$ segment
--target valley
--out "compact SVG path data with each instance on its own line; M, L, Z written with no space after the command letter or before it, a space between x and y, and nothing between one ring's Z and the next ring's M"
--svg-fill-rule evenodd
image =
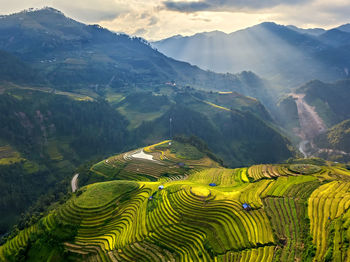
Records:
M236 15L243 11L245 17L264 14L273 3L262 2L259 6L243 8L249 2L221 1L159 1L150 13L144 12L155 1L141 1L109 4L103 0L87 11L89 4L74 3L76 10L65 13L51 7L36 8L0 15L0 262L145 261L283 262L288 261L323 262L350 262L350 91L349 68L350 25L337 26L324 21L325 28L305 28L273 22L249 23L249 28L234 22L228 28L242 27L230 34L217 31L200 33L198 25L208 25L225 20L229 13ZM184 36L179 35L150 42L141 36L167 37L183 27L186 19L191 19ZM82 12L85 17L101 15L108 19L82 23L76 14ZM297 7L302 4L281 2L274 8ZM164 25L156 14L171 12ZM131 19L126 30L132 34L123 33L123 19ZM181 16L181 23L174 28L168 27ZM144 7L136 13L134 7L143 3ZM132 5L132 14L125 10ZM106 9L102 12L95 12L101 7ZM216 19L205 19L214 15Z

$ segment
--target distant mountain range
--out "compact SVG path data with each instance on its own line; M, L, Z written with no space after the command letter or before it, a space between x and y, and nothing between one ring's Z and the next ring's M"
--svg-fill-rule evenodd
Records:
M140 38L132 38L127 35L114 33L97 25L85 25L69 18L59 11L52 8L39 9L41 10L26 11L6 16L2 16L0 26L0 50L10 53L35 70L39 71L45 84L61 89L70 90L89 87L98 90L108 87L123 89L137 86L143 88L149 86L154 86L172 82L179 86L190 86L195 88L225 91L236 91L248 95L256 94L256 90L250 90L251 86L248 79L241 75L225 74L218 74L202 70L196 66L169 58L154 49L144 40Z
M291 87L296 87L308 81L315 79L326 81L332 81L349 77L350 61L350 24L344 25L334 29L326 30L320 28L310 29L303 29L292 26L284 26L270 22L267 22L228 34L217 31L206 33L200 33L187 37L177 36L151 43L153 46L161 52L173 58L188 62L203 68L218 72L239 72L243 70L250 70L280 85Z

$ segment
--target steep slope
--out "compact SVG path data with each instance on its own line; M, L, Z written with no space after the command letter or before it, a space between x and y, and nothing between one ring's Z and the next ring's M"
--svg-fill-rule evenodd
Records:
M333 161L346 162L350 161L350 120L346 120L332 127L326 132L320 135L314 139L314 142L320 150L317 152L318 156L329 159L332 159Z
M147 143L151 143L165 137L169 137L169 119L171 119L171 135L183 134L188 135L194 134L204 140L208 145L211 150L223 159L225 163L231 166L239 166L265 162L278 162L291 156L294 154L291 143L270 123L263 120L262 116L257 115L247 110L238 110L232 106L228 106L218 100L206 101L205 99L196 97L190 92L185 91L177 94L174 100L175 104L159 118L142 124L137 130L136 137Z
M346 140L346 128L342 125L346 125L346 120L350 118L350 113L348 105L349 93L349 80L343 80L332 83L326 83L314 80L297 89L294 94L291 94L280 101L279 105L280 121L286 129L290 130L290 134L294 133L302 139L300 146L301 151L307 155L312 155L328 159L346 162L348 158L347 151L337 143L334 143L341 137Z
M175 37L152 43L160 51L174 58L189 62L204 68L218 72L238 72L244 70L250 70L284 87L296 87L308 81L315 79L326 81L332 81L342 78L348 77L349 60L350 56L348 50L350 33L336 29L328 31L316 30L304 30L289 26L284 26L267 22L228 34L219 33L213 34L202 33L187 37Z
M113 33L97 25L86 25L73 20L67 17L62 13L52 8L46 8L41 10L27 11L1 17L0 34L0 49L14 54L42 72L51 84L57 88L71 90L80 88L93 90L102 93L105 88L111 87L115 89L126 89L136 86L142 88L147 86L151 87L170 82L184 86L188 85L204 89L237 91L244 94L253 93L246 89L248 85L243 77L228 74L223 75L205 71L189 64L171 59L151 48L147 42L139 38L132 38L126 35Z
M329 131L325 134L324 134L319 138L320 140L319 142L323 144L324 142L324 148L328 148L337 149L350 152L349 151L350 147L350 139L349 135L350 131L350 120L346 120L329 129Z
M304 101L304 96L306 95L300 94L292 94L292 96L295 100L295 101L297 108L300 126L301 134L302 139L310 140L326 130L326 127L323 121L315 110L316 109L312 107Z
M158 144L120 155L111 157L91 167L91 173L82 174L88 177L94 174L105 180L112 178L125 180L96 183L80 188L67 202L56 207L38 222L21 231L13 238L0 247L0 261L36 261L40 260L55 261L165 261L296 261L321 261L325 260L346 261L349 257L348 237L350 173L339 166L319 166L307 164L260 165L236 169L225 169L210 161L205 154L191 145L172 141L165 141ZM154 178L153 182L146 181L144 175L138 173L144 165L148 169L146 173ZM180 173L165 175L167 169ZM140 159L140 150L148 157ZM163 169L163 175L156 172Z
M327 126L331 126L340 122L350 117L350 109L348 105L348 102L350 98L349 87L350 89L350 80L342 80L332 83L326 83L319 81L312 81L304 85L297 90L297 92L305 94L305 99L310 105L315 106L316 110L324 121L326 122Z
M132 89L122 93L108 92L105 97L112 100L108 103L94 93L90 96L69 92L64 92L53 89L4 84L0 98L0 187L3 193L0 197L0 207L3 213L0 218L0 234L5 234L24 212L29 217L28 208L39 200L38 206L47 205L51 201L59 199L68 186L77 166L89 159L101 157L133 147L137 147L172 136L184 134L189 135L195 134L204 140L214 152L224 159L226 165L237 166L256 163L281 161L294 155L289 141L281 135L277 129L273 127L271 117L258 100L235 93L204 92L189 88L182 89L170 86L159 89L159 94L150 91ZM174 121L169 135L169 115ZM38 198L47 192L49 197ZM58 183L63 179L65 183Z
M40 212L42 206L60 198L74 174L74 169L84 161L122 150L143 145L151 141L169 138L169 112L182 112L184 106L189 110L188 121L183 123L179 114L173 119L176 124L173 134L197 134L208 143L213 150L225 159L225 164L237 166L254 163L280 161L293 156L289 141L274 128L270 115L259 101L231 91L236 90L253 94L264 91L265 82L251 72L244 72L238 75L222 75L204 71L198 68L168 58L149 47L143 40L115 34L96 26L88 26L77 22L52 9L44 9L38 11L24 12L2 17L0 28L0 48L5 49L12 64L9 68L18 72L18 80L27 72L41 72L32 79L24 76L23 82L15 82L9 72L0 87L1 113L0 145L4 154L0 158L6 164L0 167L1 182L4 194L0 197L2 214L0 220L1 234L5 234L19 218L22 212L30 217L29 206L38 203L33 220ZM229 91L228 93L207 92L195 90L191 86ZM191 99L186 102L181 101L182 90L191 90ZM211 135L207 129L196 132L195 125L215 130ZM240 149L246 157L252 149L254 155L246 160L240 154ZM251 132L234 131L241 125ZM231 113L238 118L236 122L230 118ZM158 129L146 128L154 124ZM49 191L48 197L39 197ZM264 134L268 134L269 140L263 138ZM214 141L218 141L223 147L216 145ZM252 139L256 133L258 140ZM272 154L264 154L266 149Z
M0 188L1 192L0 201L0 235L5 234L16 223L25 216L34 218L41 212L39 208L33 207L38 200L37 206L44 206L62 197L63 192L67 190L69 181L76 167L91 158L102 157L112 153L124 150L129 144L129 133L127 129L127 120L104 101L79 101L81 97L72 98L74 94L56 95L51 92L42 92L31 89L7 88L0 96Z
M0 50L0 82L12 82L21 84L25 83L36 84L43 84L44 82L43 78L39 76L39 73L31 68L28 64L24 63L19 59L9 53Z

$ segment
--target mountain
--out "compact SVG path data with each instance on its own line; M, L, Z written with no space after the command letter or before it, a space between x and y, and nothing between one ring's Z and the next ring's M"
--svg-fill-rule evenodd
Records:
M22 89L17 86L1 89L0 105L0 189L2 193L0 197L0 235L5 234L16 223L26 217L39 215L42 209L35 206L45 205L62 197L66 192L72 175L77 166L90 159L94 159L127 149L130 142L130 138L126 119L111 106L103 100L97 101L92 101L80 96L72 94L56 94L52 91L41 91L33 89Z
M71 179L75 173L81 173L76 168L87 161L132 148L149 144L160 139L166 139L170 136L185 135L190 136L194 134L206 142L211 150L224 160L225 165L236 167L255 163L283 161L295 155L290 141L284 137L272 121L271 117L262 104L258 100L234 93L205 92L190 88L167 87L157 93L141 91L129 93L113 93L108 95L109 103L102 97L92 97L78 93L42 88L6 84L1 86L0 103L0 188L2 192L0 199L0 235L5 235L13 225L19 223L23 227L26 223L24 219L29 218L35 222L45 207L54 201L63 201ZM170 117L173 122L170 129L169 124Z
M172 119L171 128L171 132L175 135L194 135L204 140L212 151L225 161L223 162L234 167L256 163L278 162L291 157L294 153L290 141L284 136L280 132L269 120L270 116L262 106L254 99L248 100L237 94L205 94L190 90L185 90L176 94L173 98L174 104L164 111L163 115L151 121L142 123L136 131L136 137L142 138L143 144L148 143L153 143L161 139L169 136L169 119Z
M349 218L349 172L344 166L315 159L290 162L286 164L252 166L248 168L230 169L223 168L199 140L179 138L158 143L154 145L113 156L87 167L80 174L80 188L67 200L52 206L39 221L30 223L23 229L14 233L0 249L0 261L201 261L236 261L246 260L273 261L347 261L349 249L347 242ZM91 183L92 179L99 182Z
M318 148L321 148L320 152L318 153L320 157L331 159L334 161L344 162L348 162L350 159L350 152L349 148L350 144L350 118L330 128L327 132L320 135L314 139L314 143L316 144Z
M348 32L350 32L350 24L345 24L336 28L337 29L341 31Z
M53 87L70 91L77 89L88 89L103 92L105 88L110 87L117 89L126 89L136 87L142 88L155 86L170 82L183 86L190 86L203 89L226 91L236 91L248 95L252 95L243 79L238 76L230 74L220 74L204 71L195 66L169 58L155 50L144 40L140 38L132 38L126 35L113 33L97 25L86 25L69 18L59 11L51 8L45 8L40 10L26 11L2 17L0 27L0 49L10 53L27 63L33 68L40 71L52 88Z
M208 72L191 65L168 58L152 48L144 40L114 33L97 26L88 26L70 19L57 10L46 8L41 10L28 11L2 17L0 25L0 47L6 65L0 88L0 187L3 193L0 197L0 234L5 235L14 224L25 225L25 218L30 217L34 221L39 217L45 207L54 201L63 201L70 181L81 165L92 159L100 159L108 155L143 146L158 141L181 135L190 136L194 134L208 144L208 148L221 159L225 165L236 167L264 162L269 163L279 162L294 156L295 152L289 139L284 136L263 104L258 100L245 94L264 96L267 105L269 101L267 94L268 83L250 71L234 75ZM169 127L169 118L174 122Z
M335 29L326 31L321 29L302 29L291 26L284 26L270 22L267 22L228 34L223 34L216 33L212 35L206 33L185 37L171 38L152 43L158 50L171 57L192 63L206 69L218 72L239 72L243 70L252 71L280 86L286 94L290 91L287 87L297 87L306 82L316 79L324 81L334 81L338 79L347 78L350 58L349 50L350 40L350 34L345 30Z
M297 27L293 25L289 25L287 26L288 28L300 33L307 34L315 36L318 36L324 33L327 30L320 28L313 28L305 29Z
M318 37L324 43L325 43L330 46L336 47L340 47L346 45L348 45L350 42L350 33L337 29L332 29L327 31Z
M29 65L25 63L13 55L9 53L0 50L0 82L8 82L19 83L42 84L44 83L44 81L36 70L35 70Z
M330 83L326 83L319 81L314 80L308 83L297 89L295 92L305 94L305 99L310 105L314 107L321 117L329 127L349 118L350 118L350 109L348 105L348 102L350 98L350 80L341 80L336 82Z
M299 148L305 155L310 156L321 157L332 161L345 162L349 161L349 151L345 146L341 146L342 142L346 146L347 132L346 124L350 117L350 113L348 105L350 82L349 80L342 80L332 83L325 83L318 80L314 80L305 84L279 101L278 106L279 115L278 119L286 131L288 129L291 138L293 134L302 139ZM296 137L292 140L297 143Z

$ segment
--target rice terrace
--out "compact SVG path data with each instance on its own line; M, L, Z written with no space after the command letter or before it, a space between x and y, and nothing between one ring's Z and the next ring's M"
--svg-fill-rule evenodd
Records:
M111 157L91 166L87 174L107 181L90 184L77 190L66 203L61 204L38 222L20 232L0 248L0 261L18 261L23 251L28 252L28 261L59 261L63 259L81 261L350 261L349 239L350 235L350 173L340 165L329 162L319 165L309 163L265 165L257 165L246 168L226 169L215 161L206 151L202 151L191 144L169 140L158 144ZM146 157L136 157L141 151Z

